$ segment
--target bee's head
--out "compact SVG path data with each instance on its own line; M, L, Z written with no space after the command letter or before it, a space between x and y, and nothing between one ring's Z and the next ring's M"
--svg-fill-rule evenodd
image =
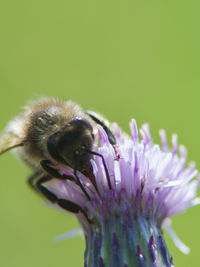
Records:
M93 129L91 125L85 120L80 118L76 118L69 123L61 130L52 135L48 138L47 145L48 150L50 154L53 158L59 162L66 164L74 169L79 170L83 170L89 167L90 163L90 160L92 156L89 152L92 148L94 140Z

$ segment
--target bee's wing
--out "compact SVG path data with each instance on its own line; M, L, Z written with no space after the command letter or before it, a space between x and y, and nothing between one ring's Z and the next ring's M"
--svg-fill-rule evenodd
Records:
M21 138L15 134L15 133L11 131L8 131L6 132L1 135L0 136L0 154L1 154L7 151L16 147L22 146L23 145L22 138Z

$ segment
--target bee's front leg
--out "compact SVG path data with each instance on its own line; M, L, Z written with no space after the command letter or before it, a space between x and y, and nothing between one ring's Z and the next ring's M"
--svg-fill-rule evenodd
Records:
M43 195L51 202L56 204L62 208L68 211L73 213L77 213L80 211L82 211L81 207L74 203L70 201L65 199L59 198L53 193L48 190L43 184L53 179L55 177L53 177L46 175L40 171L33 174L28 180L28 182L31 187L32 188Z
M64 180L69 179L67 180L72 180L74 179L70 176L64 175L65 174L61 175L58 170L59 169L56 169L50 166L51 165L51 161L49 160L42 160L40 163L42 167L46 172L52 176L52 177L57 178Z

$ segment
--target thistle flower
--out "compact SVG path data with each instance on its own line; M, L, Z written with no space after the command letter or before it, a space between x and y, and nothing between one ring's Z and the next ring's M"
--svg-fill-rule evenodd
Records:
M140 131L141 139L140 141L136 121L132 120L130 124L131 138L123 134L115 123L113 126L117 141L117 148L111 145L106 134L103 129L99 126L99 146L94 146L94 151L103 156L104 161L97 155L91 160L92 174L77 173L84 189L72 180L60 180L54 179L46 183L46 188L60 198L71 202L77 209L75 214L82 227L86 241L85 260L85 267L120 267L143 266L173 266L172 258L166 246L161 227L165 226L173 237L175 242L183 252L187 253L188 249L175 236L169 226L168 219L192 206L200 203L200 199L196 197L196 192L199 186L199 181L196 177L198 173L193 162L186 169L186 149L181 145L178 152L177 135L172 135L172 150L168 149L166 138L164 130L160 131L162 147L153 143L147 124L143 125ZM68 167L59 171L62 174L74 176L73 170Z

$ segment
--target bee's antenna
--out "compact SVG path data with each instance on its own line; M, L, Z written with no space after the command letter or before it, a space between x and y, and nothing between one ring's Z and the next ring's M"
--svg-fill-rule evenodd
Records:
M24 145L24 143L16 143L18 144L14 144L3 149L0 149L0 155L14 148L16 148Z
M110 189L112 189L110 178L110 176L106 165L105 160L103 156L104 155L102 155L99 153L93 151L87 150L86 149L87 152L97 156L101 157L104 168L106 175L107 180L109 188Z

